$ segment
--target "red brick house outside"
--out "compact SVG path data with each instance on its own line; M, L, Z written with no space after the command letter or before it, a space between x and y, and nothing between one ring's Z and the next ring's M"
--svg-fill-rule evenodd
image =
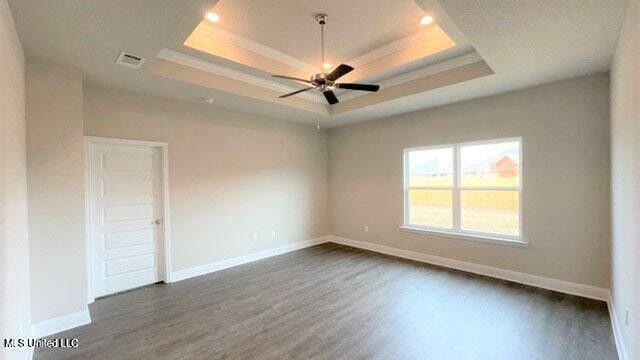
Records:
M497 173L499 177L513 177L517 175L518 171L518 166L513 159L505 155L498 161L491 164L491 170L493 173Z

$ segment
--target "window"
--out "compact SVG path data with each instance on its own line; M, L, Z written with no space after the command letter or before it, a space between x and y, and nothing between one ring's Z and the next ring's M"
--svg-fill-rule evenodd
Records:
M404 227L408 229L441 232L489 239L521 242L521 228L520 203L522 187L521 170L521 139L515 138L429 147L404 149Z

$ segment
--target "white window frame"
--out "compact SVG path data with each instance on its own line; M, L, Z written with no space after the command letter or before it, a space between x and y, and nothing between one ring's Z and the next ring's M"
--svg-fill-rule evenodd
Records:
M523 142L521 137L514 137L440 145L403 148L403 225L400 226L401 230L409 232L430 234L448 237L460 238L466 240L473 240L520 246L528 246L528 242L524 240L522 235L523 229L522 203L523 185ZM519 142L519 153L518 186L482 186L466 187L461 185L462 178L460 152L462 147L468 146L493 144L505 142ZM518 191L519 201L518 222L518 235L510 235L464 230L462 226L461 192L465 190L504 191ZM451 148L453 153L453 183L451 187L436 186L418 187L410 188L409 179L409 153L414 151L439 149ZM409 223L409 193L410 189L437 190L452 190L452 197L453 225L452 229L417 225Z

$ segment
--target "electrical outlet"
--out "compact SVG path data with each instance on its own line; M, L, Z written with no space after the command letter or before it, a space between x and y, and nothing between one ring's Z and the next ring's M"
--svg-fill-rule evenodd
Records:
M627 307L625 310L625 325L628 326L629 324L629 310Z
M369 226L365 225L364 227L364 231L367 232L369 232Z
M276 230L272 230L271 233L271 238L274 242L275 241L278 239L278 232Z

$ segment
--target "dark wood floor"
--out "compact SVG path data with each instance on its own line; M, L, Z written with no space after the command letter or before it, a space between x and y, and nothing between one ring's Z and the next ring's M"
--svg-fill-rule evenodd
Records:
M93 323L54 336L79 339L80 346L74 350L50 349L36 352L36 359L368 359L545 359L617 359L608 312L605 303L440 268L332 244L318 246L173 284L159 284L98 300L90 307Z

